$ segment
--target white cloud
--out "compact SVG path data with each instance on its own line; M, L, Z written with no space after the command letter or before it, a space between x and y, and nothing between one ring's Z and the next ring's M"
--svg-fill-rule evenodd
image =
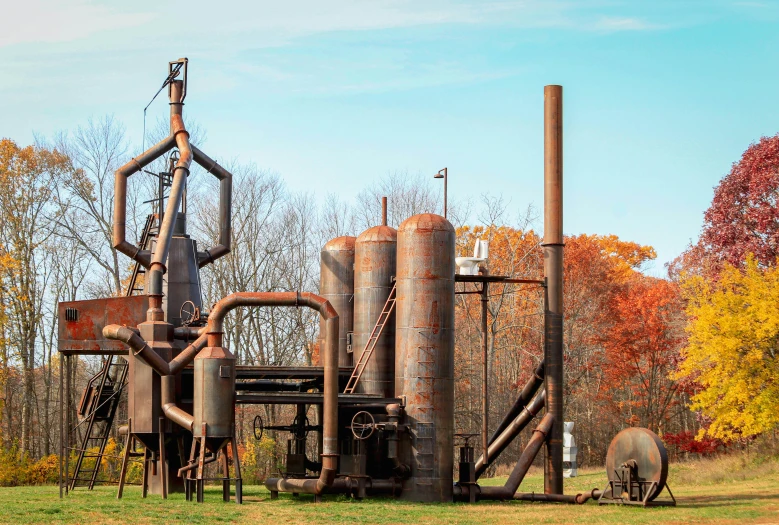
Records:
M4 3L0 20L0 47L26 43L55 43L72 41L82 39L96 33L130 28L145 23L153 17L149 14L135 13L123 13L113 8L83 0L67 2L55 0L10 0Z
M610 32L627 31L642 31L658 29L662 26L655 25L638 18L626 17L603 17L596 21L592 26L593 30Z

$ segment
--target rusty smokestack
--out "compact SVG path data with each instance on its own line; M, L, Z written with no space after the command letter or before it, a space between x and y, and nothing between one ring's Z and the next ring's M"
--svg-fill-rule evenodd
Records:
M546 414L553 417L554 423L547 437L546 444L545 477L544 490L546 494L563 494L563 398L563 229L562 225L563 209L563 124L562 86L550 85L544 87L544 238L543 242L545 286L544 337L545 387L547 396Z
M387 226L387 197L385 196L383 197L382 198L382 216L381 225L383 226Z

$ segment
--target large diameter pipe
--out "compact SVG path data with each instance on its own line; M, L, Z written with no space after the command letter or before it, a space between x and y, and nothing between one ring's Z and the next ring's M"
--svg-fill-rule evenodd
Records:
M150 252L134 245L126 240L127 179L132 175L170 150L176 143L175 137L170 135L135 158L120 167L115 173L114 199L113 236L113 247L119 252L124 254L148 268L151 262Z
M325 299L312 293L282 292L243 292L229 295L215 304L209 315L208 330L209 346L221 346L224 326L224 318L228 312L238 307L251 306L304 306L317 310L324 321L325 332L323 357L324 367L322 469L318 479L268 479L266 486L273 486L272 490L306 493L321 495L332 485L337 472L338 460L337 440L338 436L338 349L339 317L332 305Z
M519 434L541 410L545 403L546 396L545 391L541 391L517 416L492 443L488 447L488 455L489 461L484 462L484 455L480 456L475 465L475 472L477 480L486 470L514 440Z
M545 494L563 494L563 488L563 336L563 125L562 86L550 85L544 88L544 271L546 284L545 291L544 332L545 386L547 394L547 414L551 414L557 422L551 430L546 444L545 485Z
M489 500L496 499L501 500L510 499L513 497L537 455L546 441L547 436L553 426L554 418L551 414L546 414L534 431L532 436L506 482L504 486L500 487L491 487L493 486L480 487L478 499Z
M514 404L506 414L490 438L488 444L492 444L495 440L511 423L522 411L536 393L543 382L544 378L544 361L542 360L538 365L535 370L532 377L527 381Z
M125 343L132 349L135 356L142 359L161 376L176 375L192 362L196 356L206 345L208 341L207 334L202 334L182 351L169 363L158 354L134 331L130 328L118 325L106 325L103 330L103 335L106 339L117 340Z
M175 139L179 154L179 158L173 169L173 177L167 204L157 240L157 244L151 262L149 274L149 288L147 293L150 297L150 307L154 309L158 308L157 303L163 292L163 275L166 271L166 264L174 227L182 201L193 156L189 140L189 135L184 125L181 113L182 104L181 100L183 81L172 81L170 90L171 110L170 122L172 135ZM154 318L149 320L163 320Z
M133 351L133 355L140 358L161 376L161 407L166 417L187 430L193 431L194 417L176 405L175 398L175 375L181 372L207 344L207 336L203 334L191 344L186 347L176 358L169 363L153 350L135 331L130 328L114 324L105 326L103 330L103 336L108 339L121 341L128 345Z
M232 174L192 144L193 157L195 161L206 169L208 173L214 174L220 181L219 212L219 236L217 245L204 251L198 253L198 266L202 267L229 253L231 249L231 215L232 205L231 201L232 191Z

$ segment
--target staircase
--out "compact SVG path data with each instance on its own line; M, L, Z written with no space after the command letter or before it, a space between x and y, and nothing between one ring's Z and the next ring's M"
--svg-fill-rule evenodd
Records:
M375 349L376 345L391 314L395 306L396 300L396 283L394 283L383 309L357 362L345 388L344 392L349 394L354 393L355 388L369 361Z
M150 240L156 233L155 225L157 218L157 214L148 214L139 245L142 250L146 250L150 248L148 245ZM136 292L143 292L143 287L138 287L137 284L138 276L146 273L145 269L137 260L134 265L133 272L126 291L126 296L132 296Z
M68 483L71 491L78 486L86 486L91 491L96 483L105 483L106 481L97 479L100 466L113 422L116 415L120 397L126 381L128 370L128 363L119 357L114 363L114 356L108 356L100 372L90 379L81 398L78 409L79 422L76 428L86 425L80 447L69 449L78 452L73 475L68 477Z

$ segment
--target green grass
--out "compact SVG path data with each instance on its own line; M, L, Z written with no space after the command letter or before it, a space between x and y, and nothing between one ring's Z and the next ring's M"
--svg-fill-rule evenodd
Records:
M53 486L0 488L0 523L82 523L86 524L145 523L269 523L275 525L319 523L375 523L379 524L450 523L458 524L555 523L679 524L686 523L779 524L779 463L775 460L747 460L737 456L711 461L703 461L672 466L669 483L678 501L678 507L640 508L636 507L598 506L594 501L583 506L518 502L485 502L474 505L460 504L418 504L386 499L370 499L360 502L340 496L326 496L323 503L315 504L311 496L294 497L282 494L278 500L271 501L267 490L258 486L245 486L243 506L221 502L221 487L208 487L203 505L185 501L182 494L174 494L166 501L152 495L143 500L137 487L128 487L122 500L115 499L115 487L101 487L91 492L79 488L63 500L58 498L58 488ZM606 485L603 470L585 470L577 478L566 480L566 494ZM541 472L532 471L522 484L521 491L542 491ZM502 484L503 478L484 480L484 484Z

